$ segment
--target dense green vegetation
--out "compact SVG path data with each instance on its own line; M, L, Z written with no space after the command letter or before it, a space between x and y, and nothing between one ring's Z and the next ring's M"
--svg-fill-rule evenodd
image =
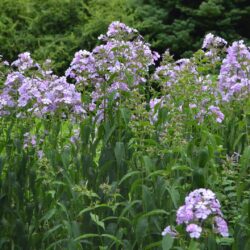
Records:
M249 31L248 27L250 7L247 0L190 0L186 1L176 0L163 1L159 0L42 0L0 0L0 53L10 60L14 60L21 51L31 51L37 60L44 60L50 57L54 62L54 68L56 72L62 73L67 67L75 51L81 48L91 50L96 44L98 35L104 33L109 23L115 20L119 20L140 30L145 39L152 44L153 48L162 53L167 47L177 57L189 56L201 46L202 37L208 32L212 32L223 37L231 42L242 38L247 42L249 38Z

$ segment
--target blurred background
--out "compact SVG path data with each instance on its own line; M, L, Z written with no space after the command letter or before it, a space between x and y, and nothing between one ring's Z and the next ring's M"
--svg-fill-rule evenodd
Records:
M249 45L250 31L250 5L248 0L0 0L0 53L6 60L14 60L20 52L29 51L37 61L52 58L54 71L59 74L63 73L72 59L75 52L80 49L90 50L98 44L97 36L105 33L109 24L113 21L118 20L139 30L147 42L151 43L153 49L161 53L169 48L171 53L177 58L182 57L187 57L201 47L202 39L206 33L211 32L222 37L230 42L242 38Z

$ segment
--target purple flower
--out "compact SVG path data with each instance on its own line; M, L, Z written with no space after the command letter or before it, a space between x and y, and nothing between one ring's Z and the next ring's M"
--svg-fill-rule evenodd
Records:
M185 204L178 209L176 218L177 224L186 223L186 230L189 234L191 238L199 238L202 232L202 228L201 226L205 220L209 217L213 218L214 223L213 227L215 233L219 233L224 237L228 237L229 233L228 234L228 229L226 221L222 217L222 213L220 209L220 204L215 195L212 191L208 189L201 188L193 191L185 198ZM170 226L167 226L162 233L163 236L167 234L174 235L173 232L176 235L177 232L171 230Z
M34 148L36 146L37 142L36 136L34 135L32 135L28 132L24 134L24 142L23 147L24 149L29 147L33 147Z
M37 153L39 159L42 159L44 155L44 152L42 150L38 150Z
M195 206L195 217L199 219L205 220L212 212L210 208L211 207L207 207L207 202L203 201L198 202Z
M192 109L197 107L197 105L192 103L190 103L189 105L189 109L190 107Z
M16 108L16 109L21 108L18 117L25 117L26 111L35 116L41 117L48 114L53 114L58 111L67 109L71 112L71 116L76 115L84 116L85 112L81 100L81 94L77 92L74 85L67 82L66 77L59 77L55 75L48 75L47 73L41 77L41 75L45 71L38 69L34 71L32 78L18 72L12 72L7 75L7 79L4 83L4 87L0 96L0 116L10 114L11 109ZM27 63L30 61L29 54L21 54L20 59Z
M115 92L119 90L125 91L129 91L129 89L126 83L120 82L114 82L110 87L108 90L108 92L113 93L111 92Z
M191 238L199 238L201 234L202 230L203 229L199 226L195 224L189 224L186 228L186 230L189 234Z
M90 103L94 104L98 107L104 99L109 99L110 94L114 94L114 99L123 98L124 92L129 92L134 90L139 84L145 84L147 78L149 74L149 66L154 64L159 57L158 53L152 51L149 44L146 44L136 29L131 28L120 22L116 21L110 24L106 35L102 35L99 37L103 42L103 44L96 47L90 52L81 50L75 54L75 56L65 74L66 76L75 80L77 86L84 88L91 87L91 98ZM103 110L96 113L96 119L99 121L103 119ZM93 105L89 105L90 110L94 110ZM119 102L113 105L119 105Z
M218 216L217 215L214 219L215 223L214 229L216 230L214 231L220 233L223 237L227 237L229 236L228 227L226 221L222 218Z
M17 68L22 72L35 66L37 66L37 63L36 65L30 55L30 52L25 52L23 53L22 53L18 55L18 59L11 64L13 66L19 67Z
M150 109L150 121L153 125L156 121L157 123L158 117L158 110L155 110L156 105L158 105L158 103L161 108L163 104L163 103L161 98L155 98L151 99L149 103Z
M196 225L202 223L209 217L214 218L215 224L215 232L219 232L224 237L228 236L228 232L227 225L225 221L222 217L222 213L220 209L220 204L215 195L211 190L207 189L200 188L193 191L185 198L185 204L178 209L176 219L177 224L185 223L187 226L186 230L190 233L190 237L195 238L199 238L202 230L201 226Z
M220 123L224 120L224 115L220 110L220 108L212 105L212 106L209 107L209 109L212 113L216 115L216 120L219 124Z
M163 230L162 235L162 236L166 236L168 234L172 237L176 237L178 233L177 234L176 230L172 230L170 226L168 226Z
M227 43L223 38L216 36L214 36L214 35L210 33L206 35L203 42L202 48L208 48L221 46L225 46Z
M80 137L80 130L78 129L74 129L73 132L73 134L70 138L71 143L75 144L79 141Z
M185 205L180 207L177 212L177 224L188 223L194 219L193 205L191 204L189 205Z
M241 99L246 97L250 92L250 82L249 78L250 66L250 52L249 47L246 46L242 40L241 41L237 41L232 44L227 50L227 57L223 60L222 65L220 70L218 87L224 101L229 101L235 97Z
M155 99L151 99L149 103L151 109L155 109L154 108L157 104L161 102L161 99L159 98L153 98Z
M118 21L115 21L113 22L109 25L107 33L107 37L113 37L119 35L121 35L125 33L126 34L137 33L139 32L135 29L129 27L125 25L125 24ZM103 35L101 38L103 39Z

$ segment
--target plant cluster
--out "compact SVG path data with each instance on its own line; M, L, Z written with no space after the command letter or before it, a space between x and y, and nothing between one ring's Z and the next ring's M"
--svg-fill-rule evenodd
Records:
M221 208L220 204L215 195L211 190L201 189L196 189L188 195L185 199L185 205L180 207L177 211L176 220L178 224L186 223L186 230L189 234L191 238L200 238L202 231L202 227L207 220L211 223L212 221L212 227L215 233L219 233L224 237L229 237L228 229L226 221L222 218L223 216L220 208ZM162 235L170 234L172 237L177 235L176 231L171 231L169 226L163 231Z
M235 41L231 45L221 38L209 33L205 36L202 48L189 57L174 61L168 50L160 57L135 29L117 21L109 25L107 33L99 37L101 43L91 51L81 50L76 53L64 75L60 76L53 72L50 60L40 63L36 62L29 52L21 53L15 61L9 63L0 56L0 249L132 249L177 249L181 250L192 249L249 249L250 236L249 225L249 177L250 147L249 141L250 131L250 85L249 78L250 56L249 47L242 41ZM174 225L176 221L176 227L168 226L162 231L165 225Z

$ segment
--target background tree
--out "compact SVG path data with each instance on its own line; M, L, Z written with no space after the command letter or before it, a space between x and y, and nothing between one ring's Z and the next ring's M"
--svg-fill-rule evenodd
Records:
M114 20L118 20L138 29L148 42L152 44L153 48L161 53L169 48L176 58L183 56L187 57L201 46L201 41L206 33L211 32L224 38L230 42L239 39L244 39L247 43L250 36L247 26L250 21L250 6L247 0L171 0L165 1L155 0L44 0L0 0L0 52L7 60L14 60L20 52L30 51L37 60L52 59L54 63L54 69L56 73L63 73L68 66L75 52L80 49L90 50L98 43L97 38L101 33L105 33L108 25Z

